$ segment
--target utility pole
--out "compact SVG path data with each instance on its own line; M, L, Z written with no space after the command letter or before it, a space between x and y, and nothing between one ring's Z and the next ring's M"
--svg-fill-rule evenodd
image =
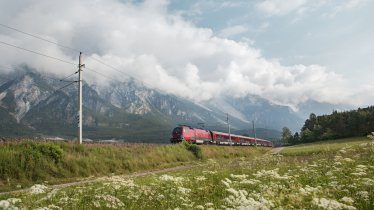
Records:
M255 141L255 146L257 147L256 133L255 125L254 120L252 120L253 128L254 137Z
M79 95L78 104L78 109L79 107L78 116L78 138L79 144L82 144L82 126L83 122L82 115L82 78L82 67L86 67L84 66L86 65L82 64L82 52L80 52L79 57L78 74L79 72L78 89L78 97Z
M232 146L231 135L231 129L230 125L229 116L227 112L227 122L228 126L229 138L229 142L230 146Z

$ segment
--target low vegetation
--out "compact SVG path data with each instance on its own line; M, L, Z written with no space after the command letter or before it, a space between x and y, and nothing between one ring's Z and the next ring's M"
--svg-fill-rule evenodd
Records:
M209 146L201 146L185 144L168 145L154 144L89 144L79 145L73 142L53 141L39 141L23 140L21 141L3 141L0 145L0 191L7 191L26 187L36 183L43 183L47 182L50 184L57 183L68 182L85 178L116 174L127 174L135 172L172 167L189 164L195 164L200 161L203 161L209 158L228 158L240 156L247 157L252 156L258 153L264 153L268 149L262 148L257 149L245 147L235 147L235 149L227 147Z
M362 137L352 137L354 138L349 138L336 140L322 141L313 143L309 143L298 145L286 147L280 152L282 153L280 154L289 156L292 155L303 155L303 156L307 155L328 154L333 154L339 150L345 147L349 147L359 145L363 143L369 142L368 138Z
M374 209L374 144L372 140L362 138L352 141L348 139L337 141L328 145L323 143L304 145L283 150L281 154L269 155L258 155L254 157L207 159L205 166L186 171L161 174L132 178L125 176L113 176L102 178L88 184L60 189L54 189L45 185L35 185L26 193L11 194L0 197L0 205L12 208L43 209L330 209ZM202 152L211 151L210 155L224 151L230 156L233 155L225 150L239 151L241 147L201 147ZM332 148L328 152L324 149L327 145Z

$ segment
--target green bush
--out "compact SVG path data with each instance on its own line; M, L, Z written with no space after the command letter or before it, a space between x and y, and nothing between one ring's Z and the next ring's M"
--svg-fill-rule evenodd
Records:
M29 156L29 158L38 159L45 157L52 160L56 163L60 162L62 160L63 156L64 153L62 148L58 145L53 143L44 143L26 142L23 149L25 156Z
M40 144L38 145L38 149L43 155L48 157L52 159L56 163L60 162L62 160L63 156L64 153L62 148L58 145L50 143L46 144Z
M197 145L195 144L191 144L184 140L183 139L182 143L188 151L192 152L196 158L201 159L203 158L201 157L203 157L201 148Z

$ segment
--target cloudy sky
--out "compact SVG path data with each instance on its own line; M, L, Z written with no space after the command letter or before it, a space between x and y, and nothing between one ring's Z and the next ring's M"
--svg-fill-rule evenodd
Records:
M362 106L374 104L374 12L374 1L364 0L316 0L312 1L300 0L265 0L259 1L237 0L155 0L141 1L109 0L68 0L62 1L40 0L0 0L0 25L0 66L12 68L21 64L26 64L43 72L52 72L62 76L72 74L75 70L74 66L11 47L8 44L35 51L71 62L77 63L77 52L28 36L3 26L11 27L84 52L84 62L89 69L85 69L85 77L88 81L102 84L111 79L122 80L129 74L154 88L198 101L205 100L224 95L243 96L250 94L261 96L277 104L287 105L293 108L308 100L337 104L341 103ZM115 68L109 68L96 61L101 61Z

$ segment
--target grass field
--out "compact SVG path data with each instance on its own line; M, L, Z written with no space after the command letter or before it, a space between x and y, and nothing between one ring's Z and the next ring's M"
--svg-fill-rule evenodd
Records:
M144 176L143 177L129 178L125 176L110 176L88 184L60 189L53 189L45 185L35 185L26 193L11 194L0 196L0 205L11 207L31 209L353 209L374 209L374 142L364 139L349 139L332 142L328 144L322 143L303 145L287 148L281 154L238 157L229 153L230 158L207 159L201 167L186 171ZM225 147L233 152L240 147ZM330 149L326 150L326 145L330 145ZM226 150L219 146L218 150Z
M127 174L149 170L167 168L183 165L187 165L196 164L210 158L221 159L219 158L247 157L265 153L268 149L264 148L234 147L203 146L195 147L187 147L181 144L174 145L148 144L89 144L81 145L71 142L45 141L33 141L26 140L22 141L7 141L0 143L0 191L8 191L28 187L35 184L48 182L50 184L60 183L107 175ZM192 150L195 148L199 150Z
M348 138L344 139L336 140L325 141L312 143L293 146L287 147L281 151L282 156L283 155L307 155L325 153L333 153L345 147L349 147L357 145L371 141L368 138L364 137L355 137L353 138Z

